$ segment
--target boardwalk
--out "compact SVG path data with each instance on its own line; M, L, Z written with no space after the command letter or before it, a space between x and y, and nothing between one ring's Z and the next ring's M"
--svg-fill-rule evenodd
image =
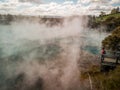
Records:
M101 71L105 71L104 72L111 70L114 70L118 64L119 66L120 64L120 52L119 51L113 52L111 52L107 51L106 54L102 55L101 60Z

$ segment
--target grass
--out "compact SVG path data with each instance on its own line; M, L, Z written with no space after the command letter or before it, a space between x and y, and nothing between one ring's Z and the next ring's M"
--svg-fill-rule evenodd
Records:
M96 18L96 22L101 22L106 20L111 17L118 18L120 17L120 13L115 13L117 14L110 14L99 17Z
M88 71L84 72L81 73L81 78L84 79L89 79L88 72L90 75L92 80L93 88L95 90L119 90L120 84L120 66L119 66L113 71L107 72L109 73L104 73L100 72L99 68L100 69L98 66L92 66Z

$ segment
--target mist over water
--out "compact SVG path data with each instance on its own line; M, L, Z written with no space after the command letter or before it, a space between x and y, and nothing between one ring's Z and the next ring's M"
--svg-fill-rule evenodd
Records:
M70 18L65 18L62 24L63 25L47 26L46 23L30 22L26 20L24 21L15 21L10 23L10 25L0 25L0 67L1 65L0 72L0 90L85 90L89 90L82 86L80 79L80 73L81 67L80 69L78 61L82 61L83 58L82 53L83 51L94 54L94 52L97 48L98 52L101 46L101 40L108 34L101 32L99 31L101 30L91 30L87 28L87 24L88 18L86 17L73 17L75 18L68 17ZM93 49L90 48L92 47Z

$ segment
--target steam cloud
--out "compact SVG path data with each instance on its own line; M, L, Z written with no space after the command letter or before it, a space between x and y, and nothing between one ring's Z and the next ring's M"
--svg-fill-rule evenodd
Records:
M89 30L86 26L88 17L69 17L71 18L64 19L63 25L48 27L45 23L41 24L37 22L32 22L24 21L18 22L18 21L10 23L12 24L10 25L1 25L0 28L1 28L0 35L0 53L1 60L0 77L1 81L0 82L0 86L1 90L83 90L83 86L81 86L80 77L80 70L78 60L82 60L80 54L82 50L85 45L97 45L105 36L106 35L102 34L98 37L98 31L89 31ZM89 39L94 39L96 43L89 42Z

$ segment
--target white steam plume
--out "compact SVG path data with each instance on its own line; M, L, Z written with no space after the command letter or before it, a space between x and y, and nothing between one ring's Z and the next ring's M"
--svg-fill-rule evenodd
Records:
M57 26L49 27L44 24L40 24L36 22L32 22L24 21L20 22L16 21L17 22L12 22L11 25L2 25L0 26L1 30L0 37L0 44L1 56L1 60L3 67L3 71L7 79L8 78L12 78L17 77L18 82L17 80L15 83L15 87L11 90L16 90L17 86L20 90L35 90L36 87L37 88L41 88L42 86L42 90L83 90L81 84L80 79L79 81L80 75L80 69L78 65L78 61L82 59L80 55L82 48L80 47L84 47L87 44L91 44L90 42L86 42L84 38L88 39L93 40L92 34L98 36L96 35L100 33L91 33L87 27L86 26L87 22L87 18L85 17L71 17L64 20L63 25L59 26ZM11 87L11 84L5 84L7 88ZM96 41L100 42L102 40L97 37ZM19 77L18 76L22 74L24 75L22 76L18 78ZM87 35L88 38L86 38L86 33ZM89 39L89 34L91 35ZM20 78L21 81L19 81L19 78ZM11 89L7 89L5 90L9 90ZM7 80L10 81L10 79Z

